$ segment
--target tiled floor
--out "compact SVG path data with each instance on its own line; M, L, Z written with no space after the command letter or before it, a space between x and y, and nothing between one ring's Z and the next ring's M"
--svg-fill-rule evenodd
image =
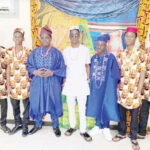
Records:
M71 137L67 137L64 135L65 129L61 129L63 135L59 138L55 137L52 128L48 126L44 126L39 132L34 135L26 136L28 137L24 138L21 135L21 131L12 136L5 134L0 130L0 150L132 150L132 149L129 137L117 143L112 142L108 142L104 139L103 135L97 135L93 137L93 141L88 143L79 135L79 131L75 132ZM150 135L147 135L146 139L144 140L139 140L139 145L140 143L141 150L150 150ZM9 99L8 102L8 107L9 105L8 112L8 119L13 119L13 117L12 108ZM117 131L113 130L111 130L113 136L115 135ZM13 128L13 124L8 124L9 128ZM48 114L46 121L50 121L49 116ZM22 102L21 105L21 111L23 110L22 107ZM29 125L29 129L33 128ZM149 120L149 127L150 125L150 118Z
M0 150L132 150L131 144L129 138L127 138L117 143L112 142L108 142L104 139L103 135L97 135L94 137L92 142L87 142L80 136L78 131L74 133L71 137L67 137L64 135L65 129L61 129L62 133L62 136L58 138L56 137L55 136L51 127L45 126L40 131L33 135L28 136L24 138L21 135L21 131L20 131L14 135L11 136L0 131ZM150 135L148 135L145 140L139 140L139 143L141 147L141 150L150 150ZM116 131L112 130L112 135L115 135ZM10 123L8 126L11 128L14 126ZM29 126L30 130L33 126Z

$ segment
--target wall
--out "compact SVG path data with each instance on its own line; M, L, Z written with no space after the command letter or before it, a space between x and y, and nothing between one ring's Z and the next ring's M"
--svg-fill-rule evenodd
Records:
M24 46L29 47L27 48L32 48L32 44L30 26L30 0L14 0L15 4L15 10L16 10L14 14L0 14L0 45L7 47L13 46L14 43L13 42L12 37L13 31L16 27L20 27L24 29L25 33L25 37Z

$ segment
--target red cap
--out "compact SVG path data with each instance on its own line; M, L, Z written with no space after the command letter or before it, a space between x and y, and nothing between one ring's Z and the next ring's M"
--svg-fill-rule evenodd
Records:
M42 27L40 32L40 36L42 34L48 34L50 37L52 35L52 31L47 25L43 27Z
M137 28L135 27L128 27L126 30L126 32L132 32L137 33Z

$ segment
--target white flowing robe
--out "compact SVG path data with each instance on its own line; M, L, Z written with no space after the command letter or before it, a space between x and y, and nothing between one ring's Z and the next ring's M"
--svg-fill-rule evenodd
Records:
M66 81L63 90L63 95L70 96L77 96L88 95L90 94L89 85L87 79L87 77L86 64L90 64L90 56L89 49L82 45L81 44L78 48L68 47L65 50L64 48L63 54L65 62L67 74L66 75Z

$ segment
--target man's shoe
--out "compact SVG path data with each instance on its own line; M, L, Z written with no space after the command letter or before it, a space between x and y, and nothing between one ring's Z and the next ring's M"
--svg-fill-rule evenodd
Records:
M137 135L137 139L145 139L146 136L145 136L138 134Z
M42 125L41 127L34 127L30 130L29 135L31 135L35 133L41 129L42 129Z
M16 125L10 132L9 134L12 135L16 133L20 130L21 130L23 126L21 125Z
M73 128L69 128L71 129L68 129L65 133L66 136L70 136L77 130Z
M6 125L2 125L4 126L0 126L0 129L2 129L4 133L10 133L11 129L10 131L10 127L9 129Z
M22 136L25 137L28 135L28 127L29 126L25 125L24 124L22 132Z
M54 134L55 132L56 137L60 137L61 136L61 132L59 128L57 127L55 128L53 128Z
M109 128L105 128L101 131L103 131L104 136L107 141L112 141L112 136Z
M92 136L97 135L102 133L102 129L101 129L97 126L96 126L93 128L88 132L90 136Z
M92 137L86 132L84 133L80 133L81 136L88 142L92 141Z

